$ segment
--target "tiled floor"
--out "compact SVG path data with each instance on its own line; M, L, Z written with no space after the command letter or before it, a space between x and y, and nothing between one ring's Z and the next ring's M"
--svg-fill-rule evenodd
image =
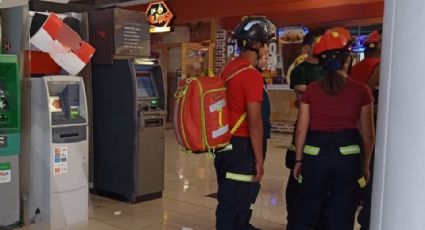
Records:
M213 160L203 155L190 155L179 152L177 144L172 130L168 130L166 134L166 163L165 186L163 198L133 205L91 195L90 202L90 223L87 229L92 230L117 230L121 229L136 230L203 230L214 229L216 200L205 196L216 192L217 187L215 174L213 166ZM283 165L285 147L289 144L290 136L276 135L269 142L269 148L265 165L265 174L262 184L262 189L255 206L252 224L264 230L280 230L285 229L286 215L284 196L284 190L289 172ZM26 229L35 229L35 226L23 228Z
M107 229L145 229L150 230L159 229L188 229L214 229L216 200L206 196L216 192L217 188L215 172L213 166L213 160L203 155L190 155L179 152L173 131L169 129L166 140L166 169L164 198L134 205L130 205L98 197L92 196L92 207L90 229L104 229L105 224L109 225ZM258 227L271 230L284 229L284 221L286 214L284 214L283 185L288 173L283 166L283 146L287 145L289 141L288 137L279 136L270 141L271 146L266 163L266 173L262 185L262 191L257 202L252 223ZM114 216L113 211L121 211L122 215Z

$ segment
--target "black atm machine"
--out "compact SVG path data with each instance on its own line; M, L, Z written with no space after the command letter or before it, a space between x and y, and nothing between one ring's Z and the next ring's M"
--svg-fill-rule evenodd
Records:
M105 63L105 56L94 58L92 69L94 152L94 190L97 194L124 201L134 203L161 197L164 185L164 137L165 131L164 127L166 116L166 99L162 69L159 63L154 59L143 58L139 57L150 53L142 48L146 41L142 41L135 47L126 51L130 43L126 45L120 28L127 26L131 26L129 34L136 35L132 38L149 35L149 26L135 24L141 22L140 17L145 17L142 13L116 9L110 9L89 14L91 43L98 49L106 50L102 45L107 44L114 45L114 41L109 43L104 41L105 37L101 29L115 28L115 32L106 34L114 34L115 38L111 39L124 41L124 45L105 48L112 51L111 60ZM112 25L102 20L103 17L115 19ZM139 36L134 31L140 32ZM144 30L136 31L140 28Z

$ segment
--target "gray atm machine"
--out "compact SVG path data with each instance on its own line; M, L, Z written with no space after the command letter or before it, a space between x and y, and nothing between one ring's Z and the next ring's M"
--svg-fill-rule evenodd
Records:
M28 201L30 222L42 227L37 229L84 229L88 222L88 131L86 97L82 78L71 76L48 76L40 78L31 78L31 138L30 161L30 184Z
M122 60L114 60L114 64L98 65L92 65L93 77L94 147L94 188L97 194L132 203L162 197L164 178L164 126L166 115L166 106L164 84L161 66L153 60L147 61L140 59L126 59Z

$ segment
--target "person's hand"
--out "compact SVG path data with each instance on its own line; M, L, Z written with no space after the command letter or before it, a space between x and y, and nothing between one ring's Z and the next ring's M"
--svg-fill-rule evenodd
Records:
M300 100L296 100L294 101L294 105L298 110L299 108L299 104L300 106L299 101Z
M302 162L296 162L294 166L294 168L293 175L294 179L298 181L299 177L300 177L303 165Z
M260 182L264 174L264 166L263 168L264 162L262 161L257 161L255 166L256 168L256 174L254 178L253 177L253 182Z
M369 182L370 176L370 172L369 168L364 168L363 171L363 176L367 184Z

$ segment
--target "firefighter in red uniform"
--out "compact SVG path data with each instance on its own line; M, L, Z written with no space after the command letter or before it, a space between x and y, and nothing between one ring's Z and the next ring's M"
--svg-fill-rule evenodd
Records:
M360 62L353 67L351 72L350 77L359 81L367 84L373 93L375 100L375 109L378 101L378 94L379 94L377 86L379 85L380 65L381 43L381 37L378 31L373 31L368 37L365 43L366 47L365 54L365 59ZM358 217L358 221L361 226L361 230L369 230L370 220L371 205L372 187L373 171L374 153L372 153L370 168L371 175L369 181L369 182L363 190L361 195L361 203L362 207L359 213ZM376 108L375 110L375 124L376 122Z
M231 77L227 82L230 123L231 127L238 127L231 140L232 150L217 152L215 160L215 165L218 183L218 205L216 211L216 229L221 230L255 230L256 228L249 223L252 215L252 209L260 189L260 182L264 173L263 132L262 108L263 94L263 78L256 68L260 60L267 52L266 44L275 36L275 27L266 17L247 17L236 28L234 36L241 51L240 57L227 64L222 73L222 78L226 79Z
M372 92L374 92L379 82L380 68L380 64L381 58L380 60L381 50L381 37L378 31L374 31L370 34L365 42L366 47L365 52L365 59L353 66L350 77L355 79L368 85Z
M347 71L351 62L350 57L349 40L340 29L336 30L330 29L318 39L313 51L318 57L320 63L326 74L323 78L310 84L301 98L300 109L296 131L296 161L293 175L300 183L295 205L294 230L310 230L316 226L320 213L320 208L324 200L327 209L326 230L353 230L359 185L357 181L368 180L370 159L374 141L373 112L373 98L368 86L364 84L347 77ZM360 121L360 131L358 127L358 121Z

